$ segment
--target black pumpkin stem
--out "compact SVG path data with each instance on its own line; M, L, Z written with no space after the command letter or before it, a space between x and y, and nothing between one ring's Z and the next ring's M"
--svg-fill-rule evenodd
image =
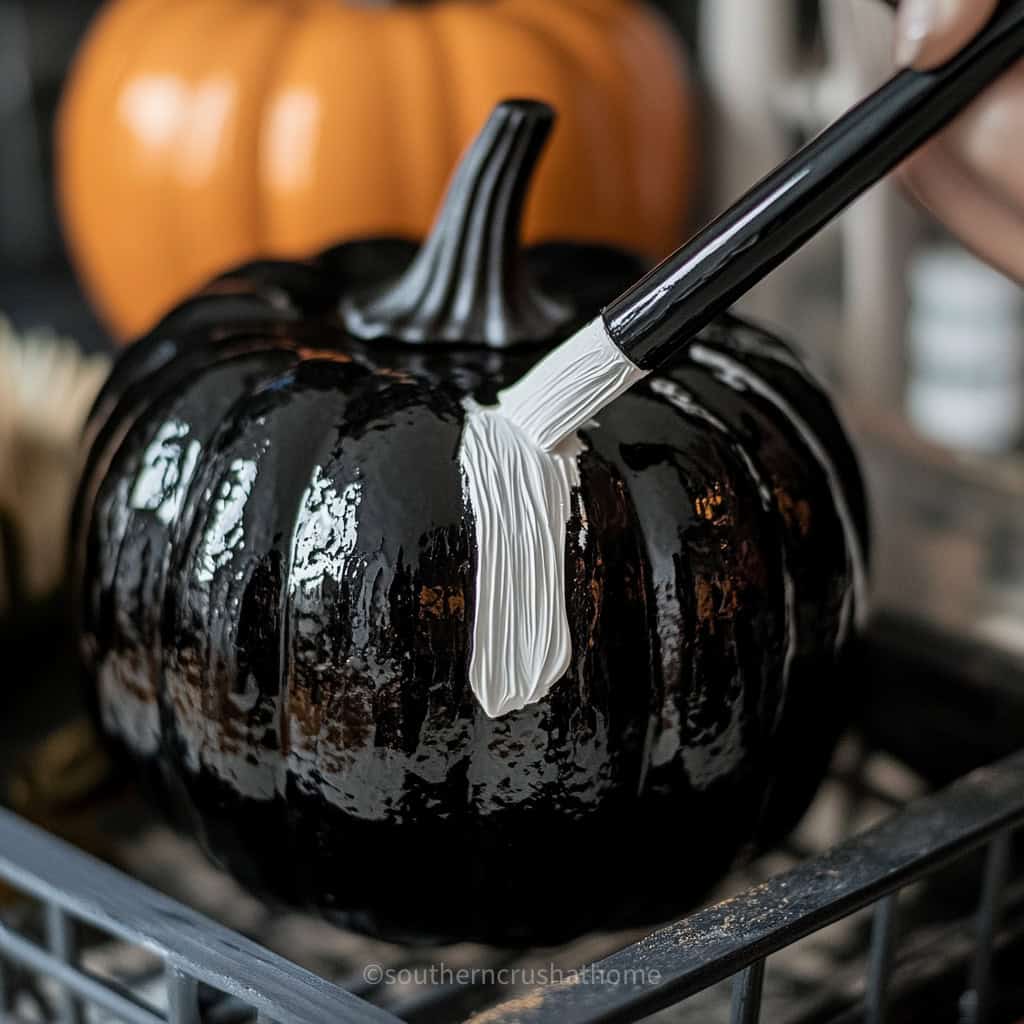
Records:
M521 343L551 341L574 323L575 309L543 293L531 279L518 237L528 186L554 122L554 111L541 101L507 100L498 105L459 166L432 231L410 266L397 280L372 295L345 300L340 311L349 331L363 339L388 338L405 342L481 344L501 348Z

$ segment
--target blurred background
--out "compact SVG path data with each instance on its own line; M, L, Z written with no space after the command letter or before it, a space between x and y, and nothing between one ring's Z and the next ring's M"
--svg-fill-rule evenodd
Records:
M68 66L78 44L99 4L82 0L22 3L5 1L0 6L0 128L6 140L0 155L0 310L21 327L46 324L73 335L90 348L105 346L105 334L74 282L63 245L53 197L53 120Z

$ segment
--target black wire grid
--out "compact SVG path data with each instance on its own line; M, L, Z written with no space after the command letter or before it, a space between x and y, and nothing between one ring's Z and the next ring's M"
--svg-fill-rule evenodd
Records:
M959 1003L964 1024L982 1024L994 1018L993 968L1003 897L1010 876L1013 832L1024 825L1024 752L968 775L940 793L917 800L881 824L741 894L708 907L590 965L584 983L562 981L498 1003L478 1016L480 1024L535 1024L637 1020L732 978L731 1020L736 1024L755 1024L760 1018L766 963L770 955L868 907L873 910L861 1019L873 1024L887 1020L890 985L897 950L900 891L984 847L985 861L976 916L969 986ZM17 970L45 978L56 994L54 1017L69 1024L106 1018L136 1024L213 1024L230 1019L291 1024L367 1024L399 1021L402 1017L306 970L5 811L0 811L0 878L43 908L43 941L36 941L10 926L0 925L0 1013L15 1021L10 981ZM78 940L83 927L98 931L160 958L166 984L166 1006L150 1005L124 985L90 972L81 965Z

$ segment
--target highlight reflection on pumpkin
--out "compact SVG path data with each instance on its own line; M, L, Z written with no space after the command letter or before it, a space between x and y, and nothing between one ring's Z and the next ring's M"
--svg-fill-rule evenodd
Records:
M123 355L95 409L74 528L82 649L105 730L182 824L196 832L212 856L257 890L374 934L411 939L481 939L506 943L558 941L586 929L663 919L701 896L741 851L776 839L803 811L824 768L840 723L842 653L854 633L866 515L857 465L827 400L784 344L739 320L724 318L672 368L625 393L580 435L579 480L567 525L565 597L573 651L568 670L543 699L495 719L484 713L468 681L479 552L457 459L468 396L485 404L639 273L634 261L609 249L549 246L519 252L516 241L527 181L551 124L547 107L522 101L499 106L465 162L421 260L413 244L388 239L343 245L308 263L251 264L213 282Z
M348 0L267 0L247 5L228 0L110 0L86 39L65 93L57 134L59 202L70 249L88 290L112 328L122 337L134 337L224 266L260 256L303 256L339 239L390 234L419 238L428 230L447 177L494 105L509 95L547 100L563 114L530 204L524 229L531 240L569 239L605 243L659 258L682 240L685 215L696 179L695 107L678 39L641 0L452 0L384 5Z

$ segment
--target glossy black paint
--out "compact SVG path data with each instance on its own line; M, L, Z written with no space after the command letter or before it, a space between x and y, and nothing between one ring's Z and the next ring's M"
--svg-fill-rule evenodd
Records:
M559 941L584 930L664 919L698 899L741 853L773 840L802 814L834 743L843 699L840 629L851 586L851 557L831 486L808 442L808 429L830 454L862 537L867 525L858 468L828 402L778 340L729 318L703 335L704 349L740 362L768 387L769 399L685 355L671 370L620 398L585 435L578 502L569 525L566 599L574 641L573 665L545 700L497 720L487 719L468 686L477 553L457 460L465 396L486 403L543 355L544 346L429 345L354 338L336 312L343 300L383 289L407 270L416 247L393 241L342 246L309 264L255 264L220 278L124 355L96 404L73 530L81 648L104 728L178 823L194 832L215 859L267 897L318 909L345 926L404 940L477 939L509 944ZM528 253L530 275L583 321L638 273L631 259L602 250L555 246Z

